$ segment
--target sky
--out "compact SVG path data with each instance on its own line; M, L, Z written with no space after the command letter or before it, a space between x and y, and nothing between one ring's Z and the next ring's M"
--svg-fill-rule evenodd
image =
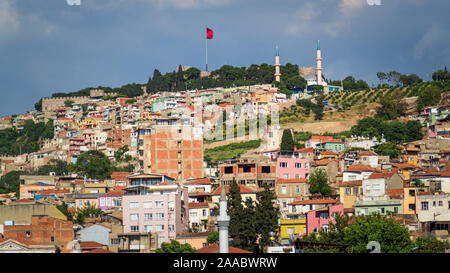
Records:
M291 63L309 67L315 66L316 43L321 40L323 74L327 79L340 80L350 75L367 81L370 85L379 83L375 73L395 70L403 74L415 73L426 80L430 80L432 72L450 63L450 19L448 15L450 1L446 0L45 0L0 0L0 116L23 113L34 108L34 104L42 97L49 97L56 92L73 92L84 88L101 86L118 87L130 83L146 83L156 68L163 73L175 70L179 65L196 67L205 71L206 26L214 30L214 38L208 41L208 67L210 71L225 65L246 66L253 64L274 63L275 48L278 44L281 64Z

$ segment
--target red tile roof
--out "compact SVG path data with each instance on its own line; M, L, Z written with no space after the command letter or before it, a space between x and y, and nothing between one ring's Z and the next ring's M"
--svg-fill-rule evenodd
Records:
M114 253L116 252L108 251L110 250L100 249L93 249L95 250L82 251L82 253Z
M70 192L67 190L42 190L44 191L39 191L35 193L38 195L44 195L61 194L65 194Z
M395 173L396 172L393 172L389 173L373 173L367 178L370 179L379 179L381 178L388 179L394 175Z
M393 199L401 199L401 198L403 194L403 189L389 189L386 191L390 198Z
M82 241L84 242L80 242L80 245L81 249L88 249L103 248L104 245L101 244L97 242L93 241Z
M336 159L323 159L321 160L316 160L315 163L317 166L322 166L327 165L332 162L334 162L338 163L339 161Z
M295 183L307 183L307 179L305 178L301 179L277 179L276 182L278 184Z
M193 179L188 181L183 184L185 185L210 185L211 183L211 182L210 178L199 178L197 179Z
M343 182L339 183L339 187L344 187L348 186L346 187L353 186L362 186L362 180L353 180L355 181L351 181Z
M307 200L297 201L287 204L290 205L301 205L318 204L331 204L336 203L339 201L335 199L314 199L312 200Z
M131 175L133 173L127 172L112 172L111 174L111 178L115 180L128 180L127 176Z
M320 151L320 154L323 155L338 155L340 154L330 151Z
M256 191L246 187L242 185L239 185L240 189L240 193L243 194L247 194L256 193ZM217 188L211 195L221 195L222 187L223 186L221 186ZM230 186L225 185L225 193L228 194Z
M314 153L314 149L311 147L309 148L304 148L296 150L294 151L297 152L303 152Z
M197 250L197 253L219 253L219 247L218 243L214 243L216 244L209 245L205 247L201 248ZM245 250L229 246L229 253L252 253L252 252Z
M366 171L377 172L382 172L382 170L380 169L373 168L367 165L358 164L354 164L350 166L343 172L362 172Z
M333 136L314 136L314 135L310 137L309 140L322 140L320 141L332 140L333 138Z
M192 203L189 203L189 208L205 208L209 207L209 203L205 202L201 203L190 202Z
M109 191L109 192L99 195L99 197L115 196L122 196L124 195L124 191Z
M375 152L371 151L364 151L360 152L360 155L363 156L377 156L377 154Z

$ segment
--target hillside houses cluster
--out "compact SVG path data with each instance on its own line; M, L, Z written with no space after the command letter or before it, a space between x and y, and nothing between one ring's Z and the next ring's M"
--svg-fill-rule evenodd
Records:
M275 205L280 208L279 227L274 237L278 245L290 245L292 240L321 230L328 231L336 213L350 215L368 215L375 212L384 215L392 215L396 221L407 227L412 238L426 234L445 240L449 240L450 206L450 143L443 118L432 118L424 127L434 133L422 140L403 144L403 153L397 158L376 154L373 149L385 140L360 138L335 139L331 136L311 136L305 143L305 147L287 151L280 150L280 128L267 125L260 150L210 166L203 159L205 133L222 120L212 113L228 113L228 119L239 119L234 107L241 106L245 117L270 112L281 103L286 102L286 96L268 86L256 86L245 89L221 89L149 94L134 99L119 97L92 89L90 97L72 97L73 103L69 108L65 103L66 99L54 98L43 100L42 112L33 111L10 119L2 119L0 126L20 128L28 118L37 121L54 120L55 138L40 141L41 149L37 152L18 156L1 158L0 169L2 175L14 170L36 169L54 158L74 163L83 151L100 150L115 162L115 152L126 145L130 148L127 154L134 158L135 169L129 172L113 172L108 179L96 180L74 175L21 175L19 196L0 194L0 252L134 253L152 253L164 243L173 239L183 244L188 243L200 252L210 249L206 239L211 232L217 230L217 204L223 187L227 194L234 180L239 186L242 199L257 200L258 193L267 185L276 193ZM310 193L310 176L318 168L326 171L332 194L325 196ZM101 214L94 217L86 217L82 223L76 223L59 209L63 203L71 214L87 208L101 209ZM195 108L201 106L203 111L200 121Z

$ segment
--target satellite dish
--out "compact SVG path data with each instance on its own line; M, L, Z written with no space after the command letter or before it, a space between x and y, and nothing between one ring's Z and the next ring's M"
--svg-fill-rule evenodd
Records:
M381 253L381 247L379 243L375 241L370 241L367 245L366 247L368 251L369 249L369 253Z

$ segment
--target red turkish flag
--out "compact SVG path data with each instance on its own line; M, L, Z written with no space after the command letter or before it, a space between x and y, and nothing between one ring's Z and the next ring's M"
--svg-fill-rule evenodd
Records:
M207 39L213 39L213 30L208 28L206 29L207 33Z

